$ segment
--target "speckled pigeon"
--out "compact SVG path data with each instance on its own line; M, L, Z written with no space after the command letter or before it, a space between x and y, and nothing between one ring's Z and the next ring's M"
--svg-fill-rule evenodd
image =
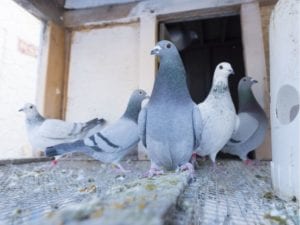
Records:
M73 142L84 138L92 128L93 129L97 127L102 128L106 121L104 119L100 119L96 118L84 123L68 122L62 120L46 118L40 115L35 105L28 103L23 106L19 111L25 112L26 119L25 121L29 140L35 153L37 150L42 151L51 146L59 144Z
M230 64L225 62L221 62L223 63L218 64L215 70L211 89L208 95L204 101L198 105L199 109L200 109L203 121L203 125L200 144L196 152L198 155L203 156L209 155L209 156L215 166L215 159L217 154L224 146L230 138L234 130L236 121L236 114L235 110L230 93L228 85L228 79L229 75L233 74L234 72Z
M74 143L57 145L47 148L46 153L47 156L52 156L64 154L70 152L81 152L90 156L105 163L111 163L117 166L122 172L126 172L126 171L119 162L122 158L132 150L134 150L136 145L139 141L137 121L139 113L141 109L141 104L144 99L148 97L145 91L138 89L133 92L129 100L125 113L116 122L112 124L107 126L99 132L96 133L82 140L74 142Z
M160 66L155 81L151 97L146 107L143 108L139 116L138 124L140 136L143 144L146 148L148 156L151 160L151 167L148 173L149 177L163 173L163 169L172 170L176 169L183 170L188 170L192 174L194 170L192 165L189 161L193 151L199 142L201 131L201 115L197 106L192 100L189 93L186 82L186 73L180 56L174 44L169 41L164 40L159 42L151 52L152 55L157 55L160 59Z
M247 156L249 152L259 147L263 143L267 129L268 125L268 120L266 115L264 111L257 101L251 89L252 85L258 82L250 77L246 76L241 79L238 86L239 106L236 125L236 128L231 138L225 146L222 151L228 153L239 156L241 159L247 163L250 162Z

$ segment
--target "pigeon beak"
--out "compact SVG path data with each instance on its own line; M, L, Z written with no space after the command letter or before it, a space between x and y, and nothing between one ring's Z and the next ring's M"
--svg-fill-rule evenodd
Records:
M24 108L22 108L17 111L21 112L24 111Z
M235 75L235 73L233 69L230 69L229 71L230 75Z
M150 99L150 97L151 96L147 95L146 94L145 99Z
M158 55L161 49L161 47L157 45L158 46L156 46L152 49L150 54L153 55Z

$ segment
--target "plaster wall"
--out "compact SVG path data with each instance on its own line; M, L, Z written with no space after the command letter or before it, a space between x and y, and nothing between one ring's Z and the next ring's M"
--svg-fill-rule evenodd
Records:
M108 122L112 122L119 118L125 109L131 92L138 87L139 77L139 23L131 23L133 24L109 26L90 30L85 30L73 31L72 37L69 70L68 93L67 98L66 119L70 121L81 121L88 120L94 117L102 117L108 120Z
M24 115L17 110L27 102L35 103L37 89L37 71L39 47L42 26L41 22L11 0L1 0L0 3L0 128L0 159L13 158L18 158L31 156L31 152L26 133L24 121Z

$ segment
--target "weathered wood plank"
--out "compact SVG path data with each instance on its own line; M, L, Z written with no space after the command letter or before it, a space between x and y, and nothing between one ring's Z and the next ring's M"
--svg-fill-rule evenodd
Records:
M101 7L97 7L88 9L74 10L68 10L64 12L64 25L67 27L76 27L95 22L100 21L106 21L117 20L119 19L128 17L129 14L131 10L138 3L134 2L132 3L116 5L110 5Z
M256 0L227 0L222 1L216 0L205 0L201 1L189 0L185 1L179 0L169 0L169 2L158 0L134 2L125 4L109 5L85 9L65 11L64 16L64 25L69 28L74 28L81 26L106 22L106 24L110 23L114 23L117 21L122 21L125 19L139 17L146 13L150 13L156 16L159 21L174 20L178 19L179 14L180 16L180 20L186 19L191 20L201 17L218 16L222 15L227 16L238 13L241 4L256 2ZM257 2L261 5L275 4L278 0L257 0Z
M63 106L63 99L65 76L65 61L66 57L65 38L65 29L53 23L48 24L50 30L49 35L49 45L47 66L46 75L44 102L44 116L53 118L57 118L61 119L63 114L62 112Z
M28 158L12 159L0 160L0 166L11 164L22 164L38 162L45 162L50 161L54 159L54 157L42 157L38 158Z

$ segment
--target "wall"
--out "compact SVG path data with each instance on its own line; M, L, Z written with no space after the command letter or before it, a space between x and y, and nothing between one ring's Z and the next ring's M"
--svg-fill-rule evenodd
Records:
M40 21L35 18L30 14L10 0L1 0L0 3L0 108L0 158L18 158L32 155L28 147L28 142L24 122L24 115L17 110L27 102L35 102L35 98L37 87L37 70L40 36L42 25Z
M300 142L299 138L300 134L300 121L299 114L300 96L299 92L300 82L300 69L299 65L300 61L300 30L299 26L300 16L300 2L297 0L280 0L277 4L272 14L270 26L270 68L271 78L271 111L272 139L273 157L271 167L273 186L276 193L279 197L292 199L295 195L299 201L300 195Z
M83 121L95 117L103 117L110 122L112 122L119 118L124 111L131 92L138 87L139 57L138 59L139 47L139 23L132 23L134 24L107 26L91 30L84 30L74 31L71 44L71 49L69 71L69 77L67 101L66 114L66 119L72 121Z

